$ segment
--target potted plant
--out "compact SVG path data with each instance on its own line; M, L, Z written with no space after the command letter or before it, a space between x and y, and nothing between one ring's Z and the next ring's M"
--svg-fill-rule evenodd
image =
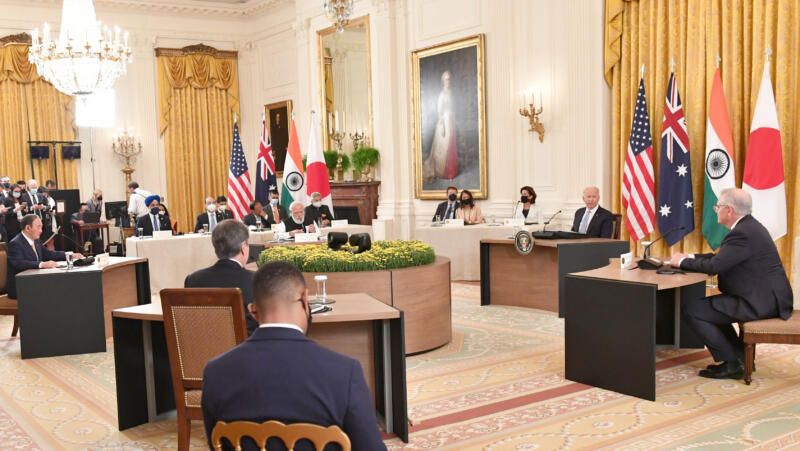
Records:
M380 154L378 149L373 147L361 147L354 151L352 157L354 169L361 174L361 181L372 181L373 179L371 174L372 170L377 164L380 158Z
M337 170L337 165L339 157L339 153L335 150L327 150L323 152L326 165L329 172L330 180L336 178L337 181L342 181L343 177L338 175ZM342 173L350 168L351 164L350 158L347 154L341 153L341 167Z

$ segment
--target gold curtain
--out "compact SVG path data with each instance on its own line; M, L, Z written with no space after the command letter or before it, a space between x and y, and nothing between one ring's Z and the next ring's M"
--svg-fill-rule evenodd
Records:
M58 91L49 83L39 76L34 65L29 63L28 56L30 37L26 36L28 43L15 42L5 43L0 49L0 133L0 175L9 175L13 180L37 178L42 186L47 179L55 179L55 169L57 169L59 188L78 188L78 160L65 160L53 154L60 151L60 145L51 151L50 159L34 161L32 173L28 140L75 141L76 133L74 127L74 99ZM24 40L25 36L13 36L14 41ZM10 39L4 38L0 44ZM53 167L57 160L57 168Z
M660 243L654 246L654 255L667 255L673 252L710 251L701 233L702 222L705 143L708 99L718 54L733 134L737 186L741 186L749 131L765 60L765 49L771 48L771 76L776 98L782 142L787 200L788 235L775 242L788 272L792 269L792 244L798 232L797 183L799 160L797 154L800 125L800 34L800 1L790 0L606 0L604 61L606 80L612 88L612 137L611 148L612 170L612 209L621 211L621 179L642 63L646 66L645 79L649 113L654 142L654 165L657 178L660 153L660 133L671 59L675 59L675 70L689 134L695 214L695 230L670 249ZM621 238L629 238L625 228Z
M234 114L239 113L239 94L236 52L221 52L206 46L199 45L178 50L168 49L157 49L158 86L159 92L159 127L165 143L168 194L166 202L172 218L178 220L179 229L190 232L194 226L196 215L203 210L205 196L226 195Z

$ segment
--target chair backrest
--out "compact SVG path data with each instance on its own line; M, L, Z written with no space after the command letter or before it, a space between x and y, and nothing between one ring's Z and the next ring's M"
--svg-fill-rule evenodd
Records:
M616 239L620 239L621 230L622 222L622 214L612 214L612 237L610 238Z
M274 437L282 440L288 450L294 449L296 442L302 439L312 442L316 450L323 450L328 443L336 443L340 445L343 451L351 451L351 445L349 437L336 425L327 427L305 423L299 423L287 425L278 421L271 420L261 423L246 421L238 421L227 423L222 421L218 421L212 431L212 444L216 450L222 451L222 438L227 439L237 449L241 449L241 440L245 437L251 437L262 449L266 449L268 439Z
M6 243L0 243L0 295L6 294L7 272L7 250Z
M183 405L184 391L201 388L203 371L208 361L232 348L246 339L246 330L241 292L238 288L187 288L183 289L165 289L160 292L166 338L176 402L179 406Z

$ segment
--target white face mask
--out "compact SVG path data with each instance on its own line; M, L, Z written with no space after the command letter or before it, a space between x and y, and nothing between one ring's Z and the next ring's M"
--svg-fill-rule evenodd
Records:
M216 209L216 205L214 204L208 204L207 207L206 206L208 212L214 212Z
M270 203L272 206L276 206L278 203L278 199L272 199L271 198Z
M224 212L226 209L226 205L221 205L218 207L220 211Z
M322 206L322 202L313 202L312 205L317 208L321 207Z

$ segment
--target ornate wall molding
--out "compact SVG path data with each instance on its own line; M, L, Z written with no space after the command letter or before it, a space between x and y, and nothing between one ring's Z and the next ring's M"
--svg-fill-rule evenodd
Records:
M205 54L217 58L228 58L237 59L238 51L227 51L219 50L213 47L201 43L199 44L187 46L179 49L165 48L155 48L156 56L184 56L190 54Z
M11 44L24 44L31 45L32 41L31 35L23 32L18 34L10 35L5 36L0 38L0 46L3 46Z
M270 9L292 3L296 0L251 0L241 4L235 4L215 3L211 0L207 2L200 2L184 0L94 0L95 6L104 10L133 10L150 13L170 13L197 16L211 16L231 18L250 18L266 13ZM18 3L29 4L34 3L60 5L62 0L19 0Z

